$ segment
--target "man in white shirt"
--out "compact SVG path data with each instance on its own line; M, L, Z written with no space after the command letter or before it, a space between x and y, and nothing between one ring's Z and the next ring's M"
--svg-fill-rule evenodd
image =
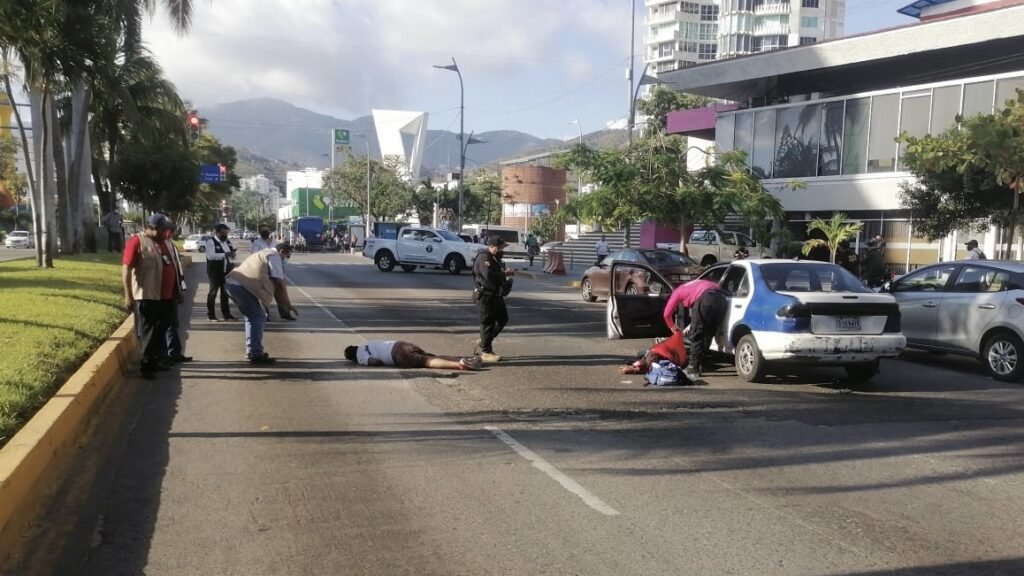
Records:
M979 249L979 245L977 241L972 239L965 243L965 245L968 250L968 259L973 259L986 260L987 258L983 251Z
M266 227L261 227L259 230L259 237L252 242L251 251L254 253L266 249L276 248L277 242L271 238L270 230Z
M424 368L473 371L481 369L481 359L476 356L460 358L434 355L409 342L401 341L392 341L372 340L358 346L349 346L345 349L344 356L351 362L365 366L392 366L409 369Z
M605 235L602 235L599 241L596 242L595 246L597 259L596 264L600 264L603 259L608 256L610 251L608 242Z
M220 306L222 314L224 320L238 320L231 314L228 295L225 286L225 278L234 266L234 258L237 252L228 238L229 226L223 223L218 223L215 227L215 234L206 241L205 255L207 263L207 271L210 287L207 299L208 319L214 322L218 321L215 312L215 305L218 293L220 294Z

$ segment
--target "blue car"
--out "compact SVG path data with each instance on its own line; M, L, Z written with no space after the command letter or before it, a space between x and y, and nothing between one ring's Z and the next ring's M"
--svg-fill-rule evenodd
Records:
M880 358L897 356L906 348L906 340L901 331L900 309L892 295L871 292L854 276L837 265L821 262L764 259L736 261L708 268L698 277L718 282L730 299L729 316L713 347L734 355L737 373L744 381L760 381L773 365L809 364L843 366L853 380L868 380L878 373ZM641 338L666 336L670 333L661 316L672 285L651 269L633 262L616 265L635 269L612 275L613 285L608 307L608 334L610 338ZM650 279L642 294L625 294L624 286L616 286L613 279L642 273Z

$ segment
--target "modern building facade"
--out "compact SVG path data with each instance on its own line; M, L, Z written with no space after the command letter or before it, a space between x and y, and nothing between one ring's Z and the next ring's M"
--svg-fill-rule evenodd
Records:
M738 103L708 111L679 111L669 116L669 130L688 135L693 143L709 151L743 150L753 171L763 178L766 187L780 199L795 233L805 229L807 220L842 212L866 225L860 241L880 233L887 238L889 267L898 273L921 265L964 257L963 241L976 237L990 256L1003 253L1019 260L1023 252L1020 238L1010 239L998 228L980 234L964 231L932 243L914 232L914 215L901 206L900 185L914 179L902 163L898 134L939 134L956 125L958 115L988 114L1003 108L1024 85L1024 0L984 2L980 0L920 0L906 8L923 17L921 23L861 36L707 64L674 72L667 77L675 89ZM691 164L708 156L689 156Z
M276 214L281 205L282 196L278 187L269 179L264 175L261 174L256 176L240 179L240 189L254 191L260 195L263 205L263 212L266 214Z
M723 58L769 51L787 47L805 45L840 36L844 33L846 0L646 0L646 60L652 73L656 75Z
M426 112L383 110L373 109L372 113L382 158L387 162L393 159L398 162L400 169L400 176L411 182L419 177L427 132L428 116Z

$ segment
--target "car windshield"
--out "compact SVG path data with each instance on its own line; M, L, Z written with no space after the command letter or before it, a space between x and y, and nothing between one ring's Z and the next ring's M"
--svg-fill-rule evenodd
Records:
M870 293L863 283L852 274L839 266L827 263L789 262L780 262L760 265L761 274L765 282L770 289L777 292L819 292L832 293L839 292Z
M190 241L195 241L200 239L200 236L198 235L191 235L186 239Z
M698 266L696 262L684 254L677 252L662 250L647 250L641 252L645 259L654 267L683 267Z
M9 237L28 237L30 233L23 231L15 231L10 233Z
M437 234L446 240L459 242L464 241L459 236L451 232L444 230L434 230Z

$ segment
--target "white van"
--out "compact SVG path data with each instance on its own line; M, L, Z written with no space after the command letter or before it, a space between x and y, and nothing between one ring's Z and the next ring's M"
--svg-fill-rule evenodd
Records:
M514 228L495 225L484 225L475 224L463 226L463 233L473 235L479 236L479 243L484 244L488 236L497 235L501 237L508 245L504 251L506 256L513 257L526 257L527 253L525 243L525 234Z

